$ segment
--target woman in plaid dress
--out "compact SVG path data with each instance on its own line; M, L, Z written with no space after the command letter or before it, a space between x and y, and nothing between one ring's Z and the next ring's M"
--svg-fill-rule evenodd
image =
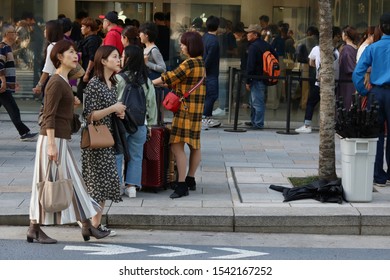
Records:
M173 199L189 195L188 190L196 190L195 174L201 159L200 140L201 124L205 94L205 87L203 84L193 91L189 96L181 105L180 109L174 114L170 139L171 149L175 157L178 173L178 181L174 192L169 197ZM173 89L178 95L182 95L187 92L197 84L205 75L205 69L202 57L204 48L201 35L196 32L185 32L180 39L180 47L182 52L187 58L174 70L163 73L160 78L153 80L153 85L163 85ZM190 150L189 167L187 173L187 158L184 148L185 143L189 146Z

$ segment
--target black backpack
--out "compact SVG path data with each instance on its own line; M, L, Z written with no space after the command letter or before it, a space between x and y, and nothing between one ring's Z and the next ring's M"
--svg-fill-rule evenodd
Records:
M141 83L137 83L131 82L128 76L124 73L120 73L126 82L126 86L124 90L123 97L123 103L126 107L126 111L131 117L138 126L145 124L146 110L146 99L144 90Z

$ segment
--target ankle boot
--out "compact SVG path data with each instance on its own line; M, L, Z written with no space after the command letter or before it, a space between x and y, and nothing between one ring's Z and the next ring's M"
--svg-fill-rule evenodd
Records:
M175 199L175 198L179 198L183 196L188 196L189 194L188 190L188 186L187 186L186 182L177 182L177 185L174 191L170 196L170 198Z
M105 232L101 231L96 228L92 226L91 222L88 218L87 220L81 222L82 224L82 234L84 241L89 241L91 236L95 237L96 239L100 239L105 237L109 235L110 233L109 231Z
M27 242L31 243L35 240L34 239L38 242L42 244L53 244L57 243L57 240L51 238L46 235L42 230L39 224L33 224L31 222L27 233Z
M188 176L187 176L185 180L185 181L187 185L189 190L191 191L195 191L196 189L196 182L194 177Z

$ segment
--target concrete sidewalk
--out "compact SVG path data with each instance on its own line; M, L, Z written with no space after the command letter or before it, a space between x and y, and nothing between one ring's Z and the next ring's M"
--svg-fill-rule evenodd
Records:
M269 189L270 184L290 186L288 177L301 177L317 174L319 137L318 132L310 134L288 135L276 133L276 129L266 129L262 131L249 131L242 133L224 131L224 127L202 131L202 162L196 177L197 189L188 196L173 200L168 197L173 190L145 191L138 192L136 198L123 197L123 202L106 206L105 219L109 227L183 230L290 233L386 235L390 234L390 187L375 188L372 202L360 203L322 203L312 199L300 200L284 203L282 194ZM3 111L0 115L0 225L28 225L29 203L36 142L21 142L13 125ZM22 118L33 131L38 131L35 114L23 114ZM75 156L80 157L79 136L74 136L71 142ZM336 139L337 174L341 176L341 160L339 150L339 140ZM267 123L268 127L276 125Z

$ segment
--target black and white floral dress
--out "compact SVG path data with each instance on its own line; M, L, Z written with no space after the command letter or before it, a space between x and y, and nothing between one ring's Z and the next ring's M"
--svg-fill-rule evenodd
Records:
M82 149L81 155L82 163L82 174L89 193L92 198L99 203L107 200L111 200L114 202L122 201L120 194L120 186L118 173L116 163L115 151L113 147L108 148L94 149ZM86 120L87 117L92 111L99 110L109 107L117 102L117 96L116 87L112 86L110 90L107 85L95 76L90 81L84 91L84 105L83 116ZM107 115L96 123L106 124L112 133L112 120L111 115Z

